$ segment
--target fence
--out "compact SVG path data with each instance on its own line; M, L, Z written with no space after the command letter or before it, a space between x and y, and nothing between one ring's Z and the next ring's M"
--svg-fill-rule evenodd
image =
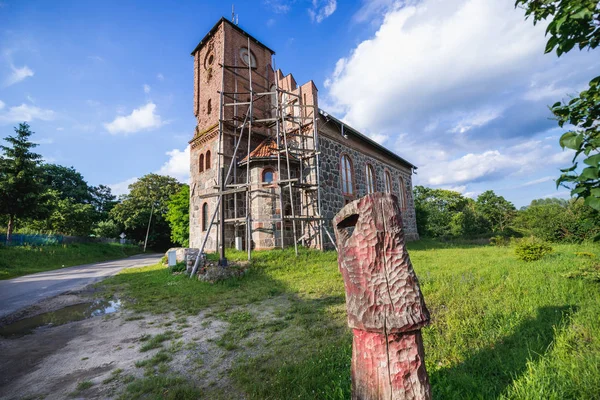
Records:
M6 238L6 234L0 234L0 244L15 246L19 246L30 245L39 246L63 244L82 243L120 243L119 239L92 237L84 237L60 235L32 234L13 234L11 242L7 243ZM125 244L138 244L131 240L125 240Z

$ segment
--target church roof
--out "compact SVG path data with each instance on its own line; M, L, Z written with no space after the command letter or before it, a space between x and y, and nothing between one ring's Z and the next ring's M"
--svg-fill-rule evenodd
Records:
M250 152L249 156L244 157L239 163L246 163L248 160L248 158L255 159L271 159L277 157L278 150L276 141L272 138L268 137L261 142L254 150ZM290 154L290 159L297 160L294 156Z
M219 27L222 21L228 24L236 30L242 34L250 38L250 40L261 46L265 48L269 51L274 55L276 51L274 51L241 28L224 17L222 17L219 20L204 37L194 49L191 54L192 56L201 48L203 44L205 44L207 40L215 34Z
M342 131L342 133L346 134L350 133L358 139L376 148L380 151L392 157L401 163L415 170L418 168L418 167L401 157L395 153L366 136L355 129L321 109L319 109L319 113L324 117L327 122L331 121L332 122L339 126Z

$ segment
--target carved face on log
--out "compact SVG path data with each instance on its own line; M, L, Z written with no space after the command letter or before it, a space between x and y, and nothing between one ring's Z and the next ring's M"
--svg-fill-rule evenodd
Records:
M429 313L425 305L418 282L405 247L401 216L396 196L384 193L374 193L346 205L336 216L333 221L338 249L338 263L345 282L348 323L351 328L388 334L398 332L407 332L419 329L429 323Z

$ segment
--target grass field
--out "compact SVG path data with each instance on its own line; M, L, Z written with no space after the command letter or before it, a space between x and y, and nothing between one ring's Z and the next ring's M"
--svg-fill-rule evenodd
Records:
M409 251L432 317L431 325L423 331L427 366L435 399L594 399L600 395L600 319L599 246L595 244L571 245L555 245L553 253L542 260L529 263L515 260L514 248L449 244L423 240L409 244ZM337 253L302 250L297 259L291 250L255 252L251 270L242 278L214 285L170 274L163 266L127 270L105 282L109 290L118 291L131 300L125 306L141 312L161 313L174 310L178 315L192 315L209 308L212 315L229 323L228 331L217 344L235 353L245 346L257 346L251 337L262 337L264 348L250 357L240 357L229 375L235 386L250 399L348 399L350 391L351 334L346 326L343 281L337 269ZM274 303L272 317L267 321L257 317L256 307L266 301ZM192 389L193 382L185 380L188 398L203 397ZM134 381L130 390L154 390ZM161 379L170 380L189 377L175 377L165 372ZM229 259L243 258L245 254L231 253Z
M130 256L141 252L138 246L114 244L90 243L82 243L80 244L37 246L0 246L0 279L7 279L29 274L77 265L110 260Z

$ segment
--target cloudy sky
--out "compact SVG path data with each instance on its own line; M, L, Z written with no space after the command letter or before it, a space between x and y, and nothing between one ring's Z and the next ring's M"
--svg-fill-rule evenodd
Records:
M559 59L553 54L544 55L544 24L533 27L511 0L426 0L416 1L256 0L235 3L240 26L276 51L275 64L302 82L313 79L318 87L322 107L419 166L414 184L453 189L472 197L490 188L521 207L534 198L569 195L563 190L556 190L553 181L571 157L557 145L561 133L546 106L578 92L600 67L599 54L575 51ZM0 136L7 136L18 122L29 121L42 154L47 161L77 168L91 184L110 184L116 193L123 193L131 182L150 171L171 175L185 182L188 178L189 153L186 146L194 131L192 104L192 49L222 15L229 16L232 10L221 1L158 2L136 1L106 1L100 2L0 0Z

